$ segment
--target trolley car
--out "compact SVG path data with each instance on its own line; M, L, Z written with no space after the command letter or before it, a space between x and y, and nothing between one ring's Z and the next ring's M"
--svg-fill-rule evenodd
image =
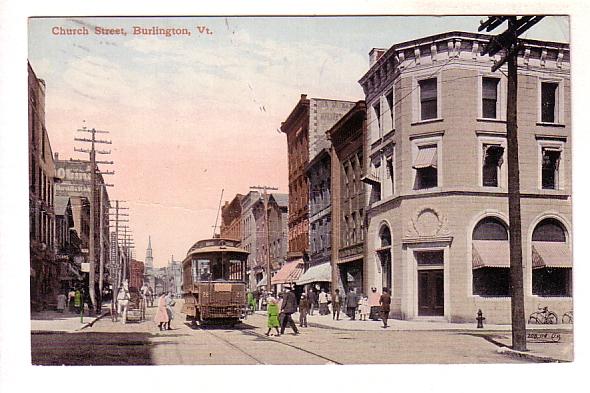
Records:
M238 323L245 317L246 307L246 264L248 252L238 247L238 242L234 240L216 238L198 241L190 248L182 264L183 274L183 280L182 289L184 302L182 311L186 316L187 320L191 320L194 324L221 323L232 325Z

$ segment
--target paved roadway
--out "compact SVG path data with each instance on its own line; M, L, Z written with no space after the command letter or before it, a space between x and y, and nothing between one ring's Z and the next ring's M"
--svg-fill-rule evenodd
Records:
M161 332L151 320L156 308L149 308L147 321L139 323L113 323L108 316L96 322L93 326L75 333L32 333L32 364L57 365L199 365L215 364L228 365L272 364L277 365L357 364L472 363L509 363L526 361L497 353L498 346L482 338L460 331L389 331L384 329L377 331L350 331L312 327L300 329L301 334L295 337L289 329L281 337L266 337L266 317L261 314L252 315L242 324L233 329L226 327L192 328L184 320L184 314L177 313L172 323L174 330Z

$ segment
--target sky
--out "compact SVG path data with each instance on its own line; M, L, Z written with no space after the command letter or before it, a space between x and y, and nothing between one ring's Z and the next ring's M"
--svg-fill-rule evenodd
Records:
M278 192L288 193L287 152L286 136L277 130L303 94L308 96L356 101L364 98L358 80L368 69L368 52L375 47L388 48L397 43L433 34L456 30L475 32L482 17L374 17L249 17L31 18L28 22L28 59L37 76L46 82L46 125L53 150L62 159L88 157L74 151L77 129L83 126L110 131L103 139L111 139L111 155L98 158L114 161L114 165L102 165L100 170L114 170L116 175L106 177L115 186L108 189L111 200L126 200L135 246L135 258L143 260L150 235L155 266L165 266L171 258L181 261L194 241L212 236L220 201L231 201L235 194L248 192L250 186L263 185L278 187ZM527 33L527 38L569 42L569 22L567 17L547 17ZM145 28L184 29L190 33L176 36L134 34L134 27ZM60 29L86 29L88 34L77 35L59 34ZM121 29L126 33L113 35L95 34L97 29Z

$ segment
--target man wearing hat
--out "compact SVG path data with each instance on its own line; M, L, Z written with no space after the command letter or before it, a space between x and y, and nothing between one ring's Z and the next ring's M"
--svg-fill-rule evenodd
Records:
M284 287L285 291L281 308L281 312L284 316L281 322L281 329L280 334L284 334L285 329L288 323L293 330L295 335L299 334L298 330L291 316L291 315L297 311L297 299L290 286Z

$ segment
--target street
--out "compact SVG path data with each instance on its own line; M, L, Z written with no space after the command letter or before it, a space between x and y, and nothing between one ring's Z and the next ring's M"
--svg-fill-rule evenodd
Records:
M506 356L497 352L498 345L465 331L400 331L388 330L356 331L332 329L314 326L299 329L302 334L295 336L289 328L279 337L266 337L266 316L262 313L251 315L241 324L234 328L222 327L192 328L179 311L181 307L177 304L175 318L172 322L173 330L160 332L152 320L156 308L148 308L147 320L143 322L115 323L107 316L99 320L91 327L73 333L37 332L32 333L32 362L36 365L239 365L263 364L284 365L356 364L411 364L422 363L439 364L462 363L510 363L531 361Z

